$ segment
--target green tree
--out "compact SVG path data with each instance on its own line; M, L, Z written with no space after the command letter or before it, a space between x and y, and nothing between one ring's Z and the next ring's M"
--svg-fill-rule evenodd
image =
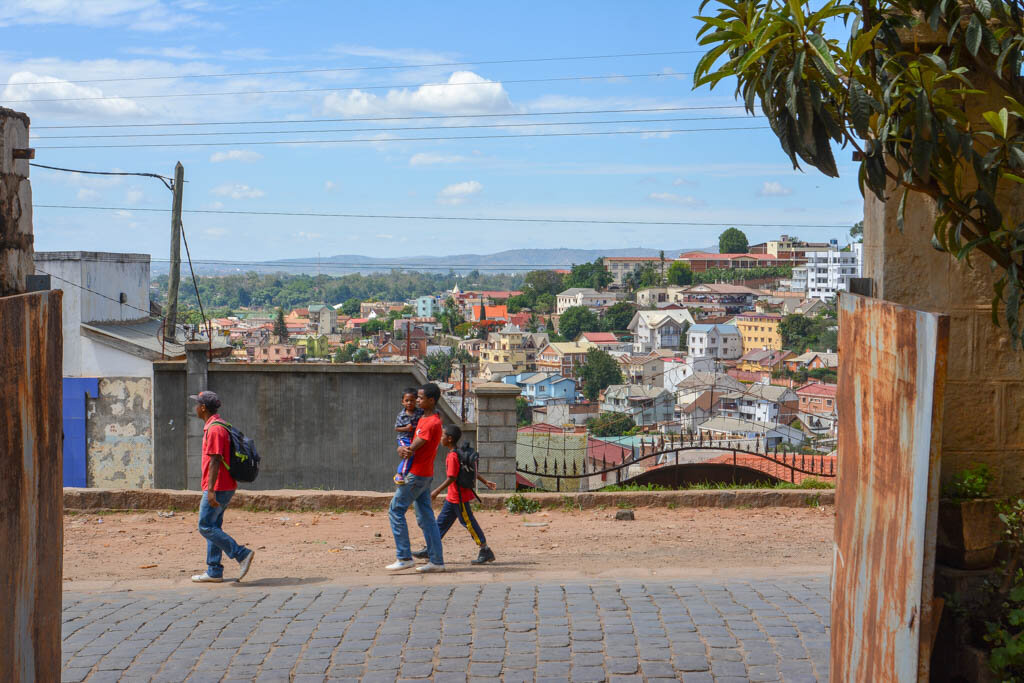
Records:
M531 312L530 316L527 322L526 329L527 332L535 333L538 331L541 321L536 314Z
M438 321L444 330L449 334L454 334L457 326L464 322L463 318L459 312L457 305L452 297L448 297L444 302L441 313L437 317Z
M391 327L391 322L388 318L378 317L370 320L363 324L361 328L364 336L371 336L383 331L388 331Z
M525 398L520 396L516 398L516 407L517 425L521 427L532 424L532 409Z
M356 316L360 311L360 300L356 298L351 298L345 301L344 301L340 310L345 315L352 317Z
M720 253L748 253L749 249L748 241L745 233L734 227L731 227L722 232L719 237L719 249Z
M371 361L371 356L368 350L363 348L359 348L352 354L352 360L357 363L367 363Z
M589 308L582 306L576 306L566 309L559 318L559 330L561 335L566 338L572 340L576 339L581 332L598 331L601 326L599 319Z
M635 422L631 416L625 413L611 412L600 413L597 417L587 419L586 424L592 435L598 437L610 437L623 436L632 431L636 426Z
M858 243L863 243L863 221L859 221L853 225L850 230L849 233L852 238L855 238Z
M453 357L451 353L443 351L436 351L425 356L424 363L426 366L428 379L432 381L447 381L451 374L453 366Z
M832 148L849 146L859 154L861 188L883 201L899 197L899 228L909 192L921 194L935 207L932 244L961 260L980 250L995 264L999 276L992 301L993 321L1004 315L1015 347L1024 331L1024 268L1020 260L1024 237L1016 212L1003 210L1020 202L1020 183L1024 182L1024 65L1022 7L1019 0L835 0L823 6L811 0L790 0L786 3L749 0L715 0L716 13L702 17L698 40L709 49L695 67L694 87L729 81L752 115L758 105L795 168L801 160L833 178L839 175ZM845 42L829 36L839 21L853 28ZM701 12L712 2L703 0Z
M692 284L693 280L693 273L689 265L681 261L675 261L669 267L667 274L667 282L672 285L683 286Z
M783 318L779 326L779 331L784 347L793 350L802 354L805 350L804 346L809 338L814 335L814 323L812 319L799 314L790 314Z
M579 368L578 377L583 383L583 392L585 397L592 401L597 399L600 392L613 384L621 384L625 381L618 363L608 352L598 348L591 348L587 353L585 361Z
M286 342L289 336L286 324L284 318L283 308L278 308L276 314L273 326L273 333L278 339L280 343Z
M601 326L603 330L612 332L626 330L638 307L631 302L625 301L620 301L607 308L604 313L601 319Z
M555 295L549 293L545 293L537 296L535 303L533 307L536 312L544 314L549 314L554 310L556 301Z
M535 270L527 273L524 278L524 294L531 292L534 296L547 293L555 296L566 288L563 275L552 270Z
M602 257L591 263L573 265L569 274L565 276L565 288L581 287L602 290L611 283L614 279L610 272L605 268Z
M690 320L684 320L681 328L680 339L680 350L685 352L688 351L688 332L691 326Z

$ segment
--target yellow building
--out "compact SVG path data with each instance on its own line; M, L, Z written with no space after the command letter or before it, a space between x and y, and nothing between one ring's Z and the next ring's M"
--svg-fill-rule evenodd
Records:
M536 361L537 353L548 341L547 335L542 333L533 333L523 332L519 327L509 324L499 331L490 333L486 342L479 352L480 362L490 364L510 364L515 374L536 370Z
M781 314L748 312L741 314L735 318L734 323L741 334L743 353L745 354L753 350L760 349L778 350L782 349L782 341L779 329L782 318Z

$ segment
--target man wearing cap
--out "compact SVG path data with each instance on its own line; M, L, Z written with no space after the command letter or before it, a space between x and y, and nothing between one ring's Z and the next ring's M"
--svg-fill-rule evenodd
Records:
M217 412L222 402L213 391L203 391L190 397L196 404L196 415L205 422L202 449L202 484L203 492L199 512L198 530L207 541L207 570L202 574L192 576L192 581L199 583L217 583L223 581L222 553L239 562L240 572L237 580L241 581L250 568L255 552L240 545L222 530L224 511L237 489L236 480L230 475L228 463L231 445L230 436Z

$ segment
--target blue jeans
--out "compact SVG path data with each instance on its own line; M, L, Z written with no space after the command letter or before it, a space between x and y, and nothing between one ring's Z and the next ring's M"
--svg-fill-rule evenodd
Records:
M407 475L405 484L397 488L389 508L389 518L396 545L396 557L400 560L412 560L408 529L405 516L409 507L414 504L417 521L424 534L430 563L444 565L442 546L440 534L431 505L430 492L431 478L415 475Z
M246 557L251 551L240 545L231 537L222 530L222 523L225 510L234 495L235 491L219 491L213 492L219 507L211 507L208 503L209 491L204 491L199 510L198 532L207 540L207 574L212 577L219 578L223 576L224 567L221 563L222 552L232 559L240 561Z

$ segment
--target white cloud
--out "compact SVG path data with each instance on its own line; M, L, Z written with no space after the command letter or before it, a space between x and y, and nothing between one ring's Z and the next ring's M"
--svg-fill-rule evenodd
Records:
M439 164L448 164L464 162L468 160L466 157L458 155L444 155L429 153L417 153L410 158L409 163L410 166L421 166Z
M337 189L337 185L334 181L328 180L324 184L324 188L326 192L331 192Z
M142 190L135 188L131 188L126 192L124 201L130 204L134 204L142 200L144 196L144 192Z
M244 184L234 183L228 183L216 187L211 190L212 194L229 197L233 199L254 199L263 197L265 193L261 190Z
M205 235L212 237L217 238L225 236L228 232L228 230L224 228L208 228L203 231Z
M229 150L216 152L212 154L209 160L213 163L218 163L228 161L238 161L250 163L260 160L264 158L262 154L249 150Z
M787 196L792 194L792 189L783 185L777 181L766 181L757 194L764 197L777 196Z
M500 82L491 81L469 71L455 71L444 84L426 84L414 90L406 89L393 89L382 95L358 90L327 95L323 101L322 112L330 114L353 115L386 115L420 111L447 113L490 113L509 112L513 109L508 93Z
M439 203L451 205L456 205L464 203L468 197L478 193L483 190L483 185L477 181L472 180L449 185L444 188L439 192L438 199Z
M194 15L185 13L163 0L112 0L94 1L70 0L11 0L0 4L0 26L52 24L93 26L126 26L131 29L155 32L168 31L185 25L197 23ZM186 9L197 9L194 3Z
M123 51L128 54L159 57L170 59L185 60L200 60L211 59L215 56L201 52L194 46L183 46L181 47L163 47L159 48L147 47L141 47L125 48Z
M124 116L144 113L142 107L132 100L120 97L111 97L107 99L90 99L104 96L104 92L99 88L83 86L49 76L42 76L30 71L17 71L10 76L1 98L16 109L24 109L25 105L19 105L18 101L33 100L24 104L32 104L34 110L40 105L57 111L73 113L90 113L105 116ZM63 100L65 101L40 102L38 100Z
M323 238L323 234L319 233L307 232L301 231L295 235L300 239L310 240L310 241L319 239Z
M375 237L379 239L385 239L389 240L394 238L395 237L391 234L386 234L382 233L380 234L376 234Z
M77 195L77 200L91 200L99 198L100 193L94 190L86 188L82 188L78 190Z
M693 181L683 178L676 178L673 182L673 186L684 186L697 185L697 181Z
M366 46L339 45L332 47L329 51L336 54L353 56L378 58L384 60L404 63L427 64L453 61L453 56L421 50L403 48L396 49L378 48Z
M698 198L691 196L682 196L674 193L660 192L656 192L648 194L648 198L658 201L673 203L685 206L696 207L702 206L706 203Z
M224 208L224 204L219 201L213 201L215 202L210 202L203 205L202 209L213 210L219 210Z

